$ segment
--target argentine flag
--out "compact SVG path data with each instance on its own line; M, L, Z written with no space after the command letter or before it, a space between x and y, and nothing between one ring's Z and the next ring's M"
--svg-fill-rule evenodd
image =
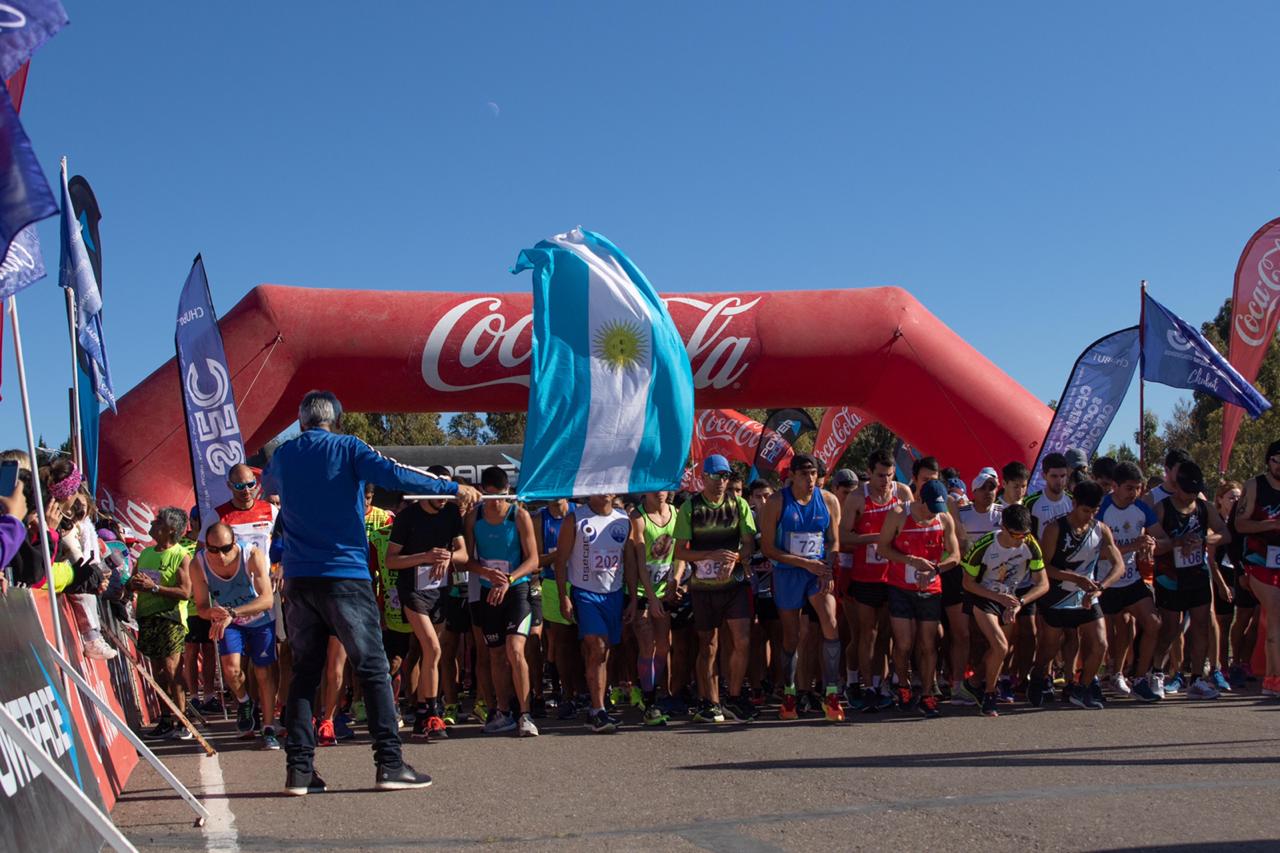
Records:
M693 379L688 355L672 320L656 291L625 254L601 235L576 228L521 252L512 273L533 269L533 335L529 408L519 490L521 498L529 500L675 489L681 478L693 433Z

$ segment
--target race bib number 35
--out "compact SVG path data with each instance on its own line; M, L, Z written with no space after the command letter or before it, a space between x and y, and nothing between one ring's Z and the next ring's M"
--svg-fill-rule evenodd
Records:
M702 580L714 580L718 578L720 566L718 562L711 560L704 560L695 562L695 578Z

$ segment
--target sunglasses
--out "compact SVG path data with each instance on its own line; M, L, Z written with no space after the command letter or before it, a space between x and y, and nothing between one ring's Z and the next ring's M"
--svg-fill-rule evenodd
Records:
M729 477L729 473L709 473L705 476L709 479L714 480L723 480Z
M259 483L255 480L251 480L243 483L230 483L231 488L237 491L245 491L256 487Z
M211 552L225 555L230 553L236 547L234 542L223 546L215 546L206 544L206 549Z
M1020 540L1024 539L1030 535L1029 531L1014 531L1005 529L1006 534L1015 539Z

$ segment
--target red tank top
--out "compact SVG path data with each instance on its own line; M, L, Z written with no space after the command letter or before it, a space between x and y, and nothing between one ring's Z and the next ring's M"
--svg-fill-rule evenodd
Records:
M894 540L894 547L908 555L923 558L937 564L942 560L945 536L941 515L935 517L932 522L921 524L909 511L902 528ZM935 574L929 586L924 590L919 589L914 568L902 563L890 563L887 581L892 585L905 590L941 593L941 574Z
M880 556L875 541L860 546L853 554L853 568L852 579L857 582L882 583L886 581L890 563ZM878 504L871 499L868 491L864 490L864 507L855 526L855 532L860 535L877 534L881 532L890 511L901 503L895 489L891 494L890 500L883 504Z

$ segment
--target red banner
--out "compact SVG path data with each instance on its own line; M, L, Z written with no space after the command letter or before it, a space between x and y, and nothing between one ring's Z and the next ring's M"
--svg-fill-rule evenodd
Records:
M814 447L814 454L823 466L828 476L832 473L841 456L861 430L872 422L870 418L860 410L851 406L827 408L820 424Z
M1280 317L1280 217L1267 223L1252 236L1243 250L1236 272L1232 304L1231 327L1228 356L1230 364L1250 383L1254 383ZM1227 471L1230 454L1244 411L1235 405L1225 405L1220 470Z
M729 409L704 409L696 412L690 457L690 467L686 472L680 487L687 491L700 491L703 487L701 472L702 463L708 456L718 454L723 456L731 462L739 461L749 465L753 460L764 428L762 424L735 410Z

